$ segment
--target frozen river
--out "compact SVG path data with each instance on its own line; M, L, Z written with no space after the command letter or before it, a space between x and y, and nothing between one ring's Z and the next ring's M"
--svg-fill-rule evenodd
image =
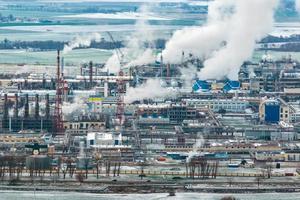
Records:
M232 195L224 194L195 193L177 193L175 197L168 197L168 194L131 194L127 195L117 194L113 195L113 194L106 195L100 194L74 193L48 192L25 192L5 191L1 191L0 200L20 200L18 199L27 200L71 200L69 199L76 200L108 200L106 199L115 200L136 200L140 199L155 200L169 199L176 200L190 200L194 199L209 200L218 200L225 196L233 196L241 200L267 200L265 199L272 200L295 200L300 199L300 193L288 193L290 194L282 193L274 193L252 194L236 194Z

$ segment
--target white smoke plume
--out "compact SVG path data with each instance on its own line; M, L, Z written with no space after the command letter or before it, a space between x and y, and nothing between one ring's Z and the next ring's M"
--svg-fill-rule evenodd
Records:
M197 133L197 138L193 146L193 150L188 153L188 158L187 156L186 161L187 163L191 162L191 160L194 156L198 155L198 152L199 148L202 148L204 144L205 141L201 133Z
M161 98L166 97L170 97L176 95L176 91L170 88L165 88L161 87L161 81L158 79L148 79L146 82L138 87L135 88L131 87L128 89L124 98L124 102L127 103L131 103L135 101L146 99Z
M106 61L105 66L105 71L109 70L110 73L117 73L119 72L121 68L121 64L119 59L120 59L116 53L115 53Z
M137 30L126 39L127 40L126 47L122 50L124 58L121 58L121 62L128 63L121 67L127 68L137 65L143 65L155 62L155 55L151 47L155 38L153 30L149 26L147 19L138 19L135 25ZM120 70L121 66L120 60L115 52L108 60L105 65L105 69L113 73L117 73ZM143 4L139 10L140 14L147 14L151 13L150 11L154 5L153 3L149 4ZM145 43L151 44L149 48L145 48Z
M232 18L227 25L227 29L230 31L226 40L226 46L213 53L212 57L204 62L204 68L200 71L199 76L202 79L219 79L225 76L231 79L237 79L237 77L240 67L245 60L250 59L254 51L256 42L260 40L272 31L274 19L273 20L274 11L277 6L279 1L275 0L253 0L249 1L235 1L235 11ZM255 15L252 14L255 9Z
M147 49L143 52L141 52L141 55L137 56L138 57L134 60L128 63L125 67L135 66L139 65L143 65L151 63L154 63L156 60L155 56L152 49Z
M64 115L65 116L76 115L83 114L87 113L88 107L83 98L77 97L75 97L73 101L74 102L64 102L62 106L62 111Z
M92 41L100 42L101 40L101 35L98 33L92 33L88 35L80 35L74 38L74 39L64 46L63 53L66 54L73 50L73 49L81 47L88 47L90 46Z
M231 7L234 0L217 0L209 5L207 24L203 26L188 27L181 30L176 31L173 35L171 39L166 43L166 47L162 53L165 62L176 63L181 63L182 52L185 52L185 54L192 54L197 57L204 59L210 55L212 51L219 48L222 44L228 33L228 29L227 24L230 18L227 14Z
M181 60L181 52L190 53L199 58L206 61L204 63L204 69L197 75L202 79L219 79L225 77L236 79L241 64L251 56L255 47L255 43L271 32L273 25L273 16L275 8L278 6L278 0L253 0L249 1L227 0L216 0L209 5L208 20L207 24L201 27L197 27L187 28L176 32L170 40L166 43L166 48L163 52L163 56L165 61L178 64ZM252 13L255 9L255 14Z
M295 0L295 7L298 12L299 14L300 12L300 0Z
M197 67L194 65L190 64L186 67L181 67L180 70L181 75L180 79L184 81L183 84L184 87L187 88L192 88L193 82L193 81L196 77L197 71Z

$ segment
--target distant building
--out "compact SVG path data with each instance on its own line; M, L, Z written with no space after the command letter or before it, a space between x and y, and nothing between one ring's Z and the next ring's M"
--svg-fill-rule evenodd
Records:
M262 101L259 107L259 112L260 120L267 123L277 123L280 121L289 122L293 121L291 119L292 114L295 113L295 109L283 100L279 98L277 99L267 99Z
M183 100L187 105L191 107L202 108L208 108L212 110L214 112L218 112L221 110L225 110L226 112L239 113L244 113L246 109L249 105L249 102L245 100L233 99L186 99L184 100Z
M238 90L240 89L241 85L239 81L232 81L230 80L226 82L223 88L224 93L225 92L228 92Z
M198 80L194 83L193 87L192 87L194 92L207 92L211 90L211 85L206 81Z
M96 132L90 132L88 133L87 134L87 146L88 148L92 146L99 147L104 147L102 148L109 147L119 147L122 143L122 137L121 133L114 133Z

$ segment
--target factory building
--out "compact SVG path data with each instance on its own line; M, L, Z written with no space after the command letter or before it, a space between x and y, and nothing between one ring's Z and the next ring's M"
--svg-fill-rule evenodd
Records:
M103 148L122 147L122 137L121 133L115 133L117 132L112 133L102 132L91 132L87 133L87 141L86 143L88 148L92 147Z
M214 112L218 112L221 110L225 110L226 112L237 113L245 113L245 111L249 106L249 102L245 100L233 99L184 99L183 102L188 106L198 108L208 108Z
M148 122L152 121L152 123L163 123L180 124L185 120L197 119L197 111L195 108L187 106L188 105L170 104L151 105L147 104L149 105L139 105L138 108L137 114L139 117L139 122L140 122L144 121L146 124L147 120Z
M209 92L211 88L211 85L206 81L198 80L194 83L193 87L192 87L194 92Z
M241 87L241 85L239 81L234 81L230 80L226 82L223 88L223 91L226 92L235 91L240 89Z
M262 100L262 101L259 107L259 112L260 120L267 123L278 123L279 121L290 122L292 121L295 111L295 109L283 100L279 98L277 99L268 99Z
M95 115L85 116L75 117L75 116L67 121L64 122L64 127L67 133L69 133L73 135L86 135L89 131L96 130L104 130L108 125L108 118L106 115L98 114L100 115Z

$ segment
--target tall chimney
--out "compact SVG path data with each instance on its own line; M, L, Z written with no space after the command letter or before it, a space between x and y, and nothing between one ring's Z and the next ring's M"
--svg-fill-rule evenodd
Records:
M35 99L35 117L36 119L39 118L39 96L40 95L36 94Z
M15 97L15 101L14 114L14 118L18 118L18 111L19 113L18 106L19 106L18 99L18 95L16 92Z
M63 80L64 74L64 57L62 57L61 60L61 77Z
M46 85L47 83L46 79L45 74L43 74L42 87L44 89L46 89Z
M4 94L4 110L3 117L4 119L8 119L8 99L7 94Z
M59 84L61 75L61 72L60 67L61 69L60 62L60 50L57 50L57 84Z
M50 107L49 98L49 94L46 94L46 104L45 115L46 119L49 119L50 117Z
M25 109L24 114L24 118L29 118L29 98L27 93L25 96L25 106L24 111Z
M94 62L90 61L89 66L89 77L90 87L92 87L93 81L93 63Z

